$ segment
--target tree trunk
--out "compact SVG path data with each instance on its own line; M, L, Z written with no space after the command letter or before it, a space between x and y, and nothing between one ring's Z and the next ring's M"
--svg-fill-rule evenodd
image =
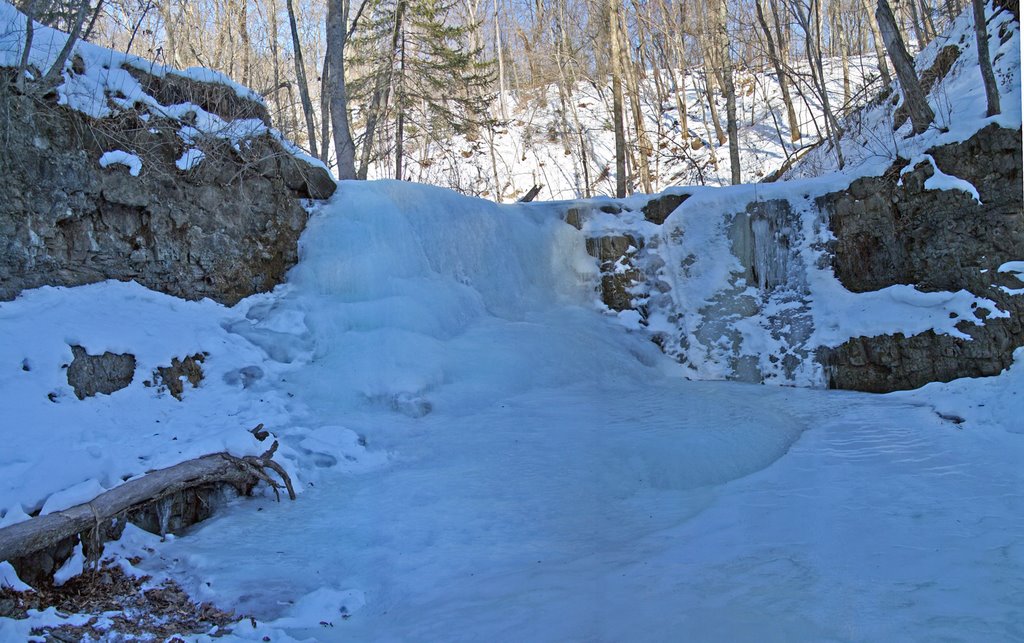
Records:
M728 17L726 0L718 0L718 22L717 26L718 46L718 53L723 87L726 99L726 108L731 176L731 184L736 185L742 181L740 165L736 97L733 77L733 73L727 28Z
M330 105L332 128L334 138L338 178L343 180L356 178L355 163L355 151L350 128L347 107L347 91L345 83L344 60L348 6L347 0L329 0L327 15L327 37L330 55L329 73L331 80L331 98Z
M280 486L268 477L264 469L269 468L281 475L291 499L296 497L285 471L271 459L277 446L276 440L271 449L261 456L235 457L225 453L212 454L149 473L103 493L88 503L80 504L64 510L37 517L0 529L0 561L22 559L73 536L99 529L104 523L131 510L147 505L178 492L215 484L227 484L243 489L250 489L261 480L269 481L276 489ZM91 552L92 557L99 552Z
M755 5L756 15L765 37L770 60L775 69L787 114L791 136L791 141L795 142L799 140L801 135L799 125L789 89L788 81L770 29L764 16L760 0L756 0Z
M613 121L615 145L616 185L616 197L621 198L626 197L625 137L623 125L623 108L621 44L619 38L619 19L620 3L616 0L609 0L609 12L610 16L609 35L611 47L612 84L613 100Z
M57 58L51 67L42 78L41 84L46 85L54 81L63 71L63 67L69 56L77 41L86 17L89 4L89 0L81 0L79 6L73 27L64 45L60 51Z
M879 72L884 85L887 86L891 84L892 78L889 72L885 56L884 45L876 18L874 13L871 9L870 0L862 0L864 10L867 16L869 26L874 42L874 46Z
M164 45L166 52L165 61L172 66L178 68L182 67L179 55L177 27L172 4L173 0L160 0L158 4L159 12L164 23L165 41Z
M892 62L904 94L904 101L911 119L913 132L919 134L925 131L934 120L934 113L928 104L926 96L916 75L913 60L907 51L899 32L896 20L886 0L878 0L876 12L876 16L885 46Z
M395 180L402 180L403 171L404 119L405 115L404 94L403 90L405 69L405 40L403 31L399 38L399 56L398 85L396 93L396 109L397 115L395 137Z
M319 156L316 139L316 128L314 120L312 103L310 98L308 85L303 58L296 17L292 0L286 0L286 6L289 18L290 29L294 52L296 76L306 126L310 152L315 157Z
M1000 98L991 62L988 40L987 24L985 14L986 4L985 0L972 0L974 20L974 28L978 49L978 59L987 99L987 116L991 117L1000 113Z
M382 114L386 112L390 96L395 60L395 53L398 49L404 20L405 0L398 2L396 8L389 52L386 61L387 72L380 72L377 76L370 104L367 110L367 118L360 153L360 161L357 173L357 178L366 180L368 173L368 168L372 155L372 148L377 128Z
M925 31L922 26L917 6L916 0L910 0L906 3L909 8L910 20L912 25L917 43L917 48L919 52L927 43L927 39Z
M325 47L325 55L321 73L320 100L320 113L321 119L320 140L321 144L320 155L320 159L325 165L329 165L329 151L330 147L328 143L331 139L330 126L330 98L331 94L330 75L330 42L328 41Z
M646 193L652 193L652 187L649 163L651 147L645 128L640 98L638 71L629 52L620 48L624 56L622 63L625 71L625 78L628 88L630 106L632 114L637 153L635 166L640 174L642 190ZM624 22L620 21L620 33L621 43L628 42Z
M239 29L243 60L243 85L249 86L252 81L252 62L250 38L248 27L248 0L242 0L238 11L239 15L238 26Z
M684 143L689 140L688 111L686 90L687 60L686 56L684 30L680 28L678 38L675 42L677 49L677 64L679 77L675 93L678 119L682 136ZM686 24L686 2L680 2L680 24Z

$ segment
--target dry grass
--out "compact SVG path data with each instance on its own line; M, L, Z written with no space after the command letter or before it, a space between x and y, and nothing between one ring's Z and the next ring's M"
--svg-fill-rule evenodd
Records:
M49 641L117 640L147 640L180 641L179 635L206 633L215 637L229 634L228 625L237 621L239 617L219 609L209 603L196 603L174 581L168 581L157 587L143 589L149 577L131 578L117 566L105 565L97 570L88 570L61 586L34 591L16 592L7 588L0 588L0 616L17 619L26 618L28 609L43 610L53 606L60 614L84 614L91 618L81 626L65 625L35 628L32 633Z

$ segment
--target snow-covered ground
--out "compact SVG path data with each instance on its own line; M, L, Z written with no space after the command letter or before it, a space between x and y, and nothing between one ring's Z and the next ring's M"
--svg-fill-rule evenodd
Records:
M260 420L281 439L283 460L303 489L297 502L240 501L191 532L166 543L147 542L141 570L178 579L197 597L256 616L237 625L234 636L278 640L631 640L1014 639L1024 618L1021 485L1024 481L1024 350L1014 368L996 379L957 381L889 397L690 380L651 343L596 309L594 261L585 254L583 234L560 221L558 205L499 206L434 188L385 182L343 184L338 197L315 214L303 238L302 258L285 287L227 310L209 302L185 303L123 283L33 291L0 306L0 330L4 337L4 405L23 411L0 424L3 435L4 522L25 518L21 511L91 492L149 468L224 447L240 454L260 450L244 429ZM78 402L61 382L70 344L139 355L137 381L123 391ZM138 382L155 365L196 350L208 351L206 380L180 402ZM0 620L0 638L16 639L32 625L60 618L44 612L27 621Z

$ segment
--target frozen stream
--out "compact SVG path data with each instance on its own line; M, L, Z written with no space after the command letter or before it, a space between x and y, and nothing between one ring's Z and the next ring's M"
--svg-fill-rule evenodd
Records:
M998 427L959 426L936 415L927 394L899 398L685 380L651 343L593 311L592 270L577 233L540 208L501 208L436 190L388 183L342 187L345 195L312 222L288 293L252 310L249 326L234 329L294 368L274 386L297 399L295 425L275 427L306 488L297 502L245 501L160 549L147 568L170 571L198 596L253 615L295 638L323 640L759 640L1005 640L1024 637L1023 437Z
M322 588L363 590L367 605L346 622L323 613L336 627L292 630L292 636L334 640L1010 640L1024 636L1024 516L1020 494L1022 451L996 450L989 436L966 435L922 407L876 402L863 396L771 391L744 384L690 384L612 399L617 392L576 389L513 398L469 416L397 422L388 429L402 433L416 454L409 461L372 474L325 476L295 504L243 503L162 552L181 559L176 571L194 580L193 590L268 618L287 613L289 602ZM782 434L802 421L764 410L786 406L821 411L833 407L775 463L787 440L773 441L758 461L743 465L727 456L748 432ZM703 476L725 484L694 486ZM667 403L665 393L677 393L680 401Z

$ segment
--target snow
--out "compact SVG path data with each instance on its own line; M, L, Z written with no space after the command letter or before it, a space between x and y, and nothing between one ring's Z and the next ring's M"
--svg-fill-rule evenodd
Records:
M129 168L130 175L135 177L139 176L142 166L142 162L139 156L120 150L106 152L99 158L99 163L102 168L106 168L112 165L123 165Z
M182 171L188 171L193 169L199 165L205 158L205 154L200 149L194 148L188 148L176 162L176 167Z
M53 575L54 584L57 586L62 586L69 580L81 574L84 568L85 560L82 544L77 543L71 556Z
M245 306L227 309L209 300L188 302L148 290L136 284L110 281L76 288L47 287L25 292L14 302L0 302L0 365L0 386L6 406L0 430L5 447L0 453L0 516L20 516L36 510L53 511L71 506L144 472L208 453L227 450L239 455L258 454L266 449L247 430L262 421L270 429L289 416L283 394L265 390L269 381L280 375L265 363L265 352L225 327L248 324ZM78 401L67 381L66 370L72 359L70 345L81 345L91 354L130 352L136 356L136 371L131 385L113 393ZM186 388L187 409L167 393L144 385L157 367L199 352L210 353L202 365L206 376L198 389ZM244 386L237 377L240 370L258 363L264 375ZM258 304L258 297L246 304Z
M925 190L956 190L961 191L969 195L980 205L982 204L976 187L968 181L943 173L938 167L933 157L929 154L923 154L918 158L912 161L901 171L900 183L902 184L902 176L916 168L922 162L926 162L931 165L933 173L924 183Z
M937 81L928 95L929 103L936 115L936 121L925 133L912 136L909 121L894 132L895 108L892 100L876 100L865 109L852 114L841 123L845 131L841 144L847 172L854 172L858 175L880 175L898 158L915 159L932 147L964 141L988 124L994 124L1013 129L1021 128L1021 50L1019 26L1008 10L994 12L993 3L988 3L986 11L988 22L989 50L1000 96L1001 114L987 117L987 102L977 59L977 45L973 30L973 14L969 7L959 15L947 29L924 48L914 61L919 75L930 68L941 50L948 45L959 46L961 53L947 74ZM838 169L834 151L824 146L812 151L785 174L784 178L810 177Z
M0 588L8 588L17 591L25 591L31 588L28 585L21 581L13 567L8 561L0 561Z
M614 143L610 86L580 80L567 88L564 105L556 84L505 96L507 118L493 132L482 131L472 136L457 135L441 143L428 144L408 165L407 176L416 181L444 186L466 193L508 202L515 201L535 185L542 185L541 199L576 199L588 194L615 194ZM658 104L654 70L648 69L638 78L645 129L655 149L650 158L654 192L678 185L728 185L730 181L728 145L719 143L704 95L705 78L703 69L686 69L686 105L690 138L684 140L675 103ZM823 108L806 85L794 94L794 108L803 137L793 143L777 78L773 73L754 70L737 74L737 103L742 177L745 182L760 181L804 147L816 141L824 128ZM863 94L865 85L877 82L877 64L874 54L849 59L852 97ZM824 64L831 104L845 103L840 59L825 59ZM369 167L370 178L393 177L391 166L385 161ZM682 75L678 70L658 70L666 87ZM581 135L588 151L586 168L579 154ZM715 101L724 120L724 97L716 93ZM806 76L810 70L795 61L794 73ZM500 96L491 114L501 119ZM632 189L640 190L639 179L631 176ZM496 192L495 171L501 178Z

